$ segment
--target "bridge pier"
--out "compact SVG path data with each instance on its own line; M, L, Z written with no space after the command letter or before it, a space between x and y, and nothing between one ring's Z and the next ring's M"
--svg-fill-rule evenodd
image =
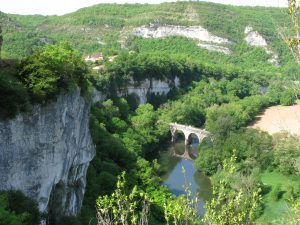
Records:
M171 126L170 128L171 134L171 142L174 143L176 142L177 136L177 129Z
M190 139L188 138L186 139L185 137L185 145L191 145L192 144ZM199 142L200 144L200 139Z

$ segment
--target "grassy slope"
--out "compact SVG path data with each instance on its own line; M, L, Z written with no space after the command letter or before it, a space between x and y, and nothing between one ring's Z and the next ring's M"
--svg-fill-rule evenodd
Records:
M285 218L289 218L288 207L288 203L284 198L284 193L282 198L278 201L274 201L271 196L269 191L269 193L265 195L264 194L263 201L266 203L263 215L257 220L257 224L281 224L281 219ZM300 178L298 177L290 176L286 176L280 173L274 172L269 172L265 171L261 176L261 179L264 185L268 186L272 189L271 190L275 188L277 185L281 185L281 191L286 192L288 188L293 187L294 187L296 192L299 192L300 184Z

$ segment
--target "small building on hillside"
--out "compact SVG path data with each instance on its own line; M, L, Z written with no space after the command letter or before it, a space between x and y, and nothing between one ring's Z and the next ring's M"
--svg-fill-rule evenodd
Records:
M87 62L91 62L95 63L96 61L103 60L103 55L100 51L100 53L96 53L92 55L87 55L89 56L85 57L85 61Z
M104 68L104 65L98 65L100 66L96 66L92 68L94 70L99 72L100 71L104 70L105 66Z

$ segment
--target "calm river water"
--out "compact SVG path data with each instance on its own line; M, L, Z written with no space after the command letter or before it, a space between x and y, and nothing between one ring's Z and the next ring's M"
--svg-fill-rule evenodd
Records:
M212 193L212 186L209 178L200 172L195 169L193 160L184 159L177 156L179 155L183 156L189 154L193 159L197 154L198 150L198 145L197 141L193 139L192 145L186 148L183 140L180 140L175 143L170 145L161 151L160 152L158 157L158 161L161 166L163 173L161 177L163 180L163 184L167 186L175 195L179 195L184 193L183 184L190 184L191 191L194 196L198 193L201 198L200 200L199 207L200 216L203 216L205 212L204 206L204 202L211 199ZM184 167L186 172L184 176L182 171L182 167Z

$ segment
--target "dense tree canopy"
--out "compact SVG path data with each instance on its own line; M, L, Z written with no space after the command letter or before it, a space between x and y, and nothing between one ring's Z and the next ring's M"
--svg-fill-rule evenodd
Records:
M28 198L23 195L20 191L10 191L6 192L0 192L0 225L36 225L40 224L40 219L41 219L37 206L37 204Z
M59 93L60 89L64 89L69 91L72 90L78 86L84 88L85 82L85 76L87 73L87 67L83 61L80 53L72 48L68 43L64 42L56 46L49 45L44 47L43 49L36 52L32 55L21 61L20 67L19 78L22 81L34 100L40 102L44 102L54 97Z

